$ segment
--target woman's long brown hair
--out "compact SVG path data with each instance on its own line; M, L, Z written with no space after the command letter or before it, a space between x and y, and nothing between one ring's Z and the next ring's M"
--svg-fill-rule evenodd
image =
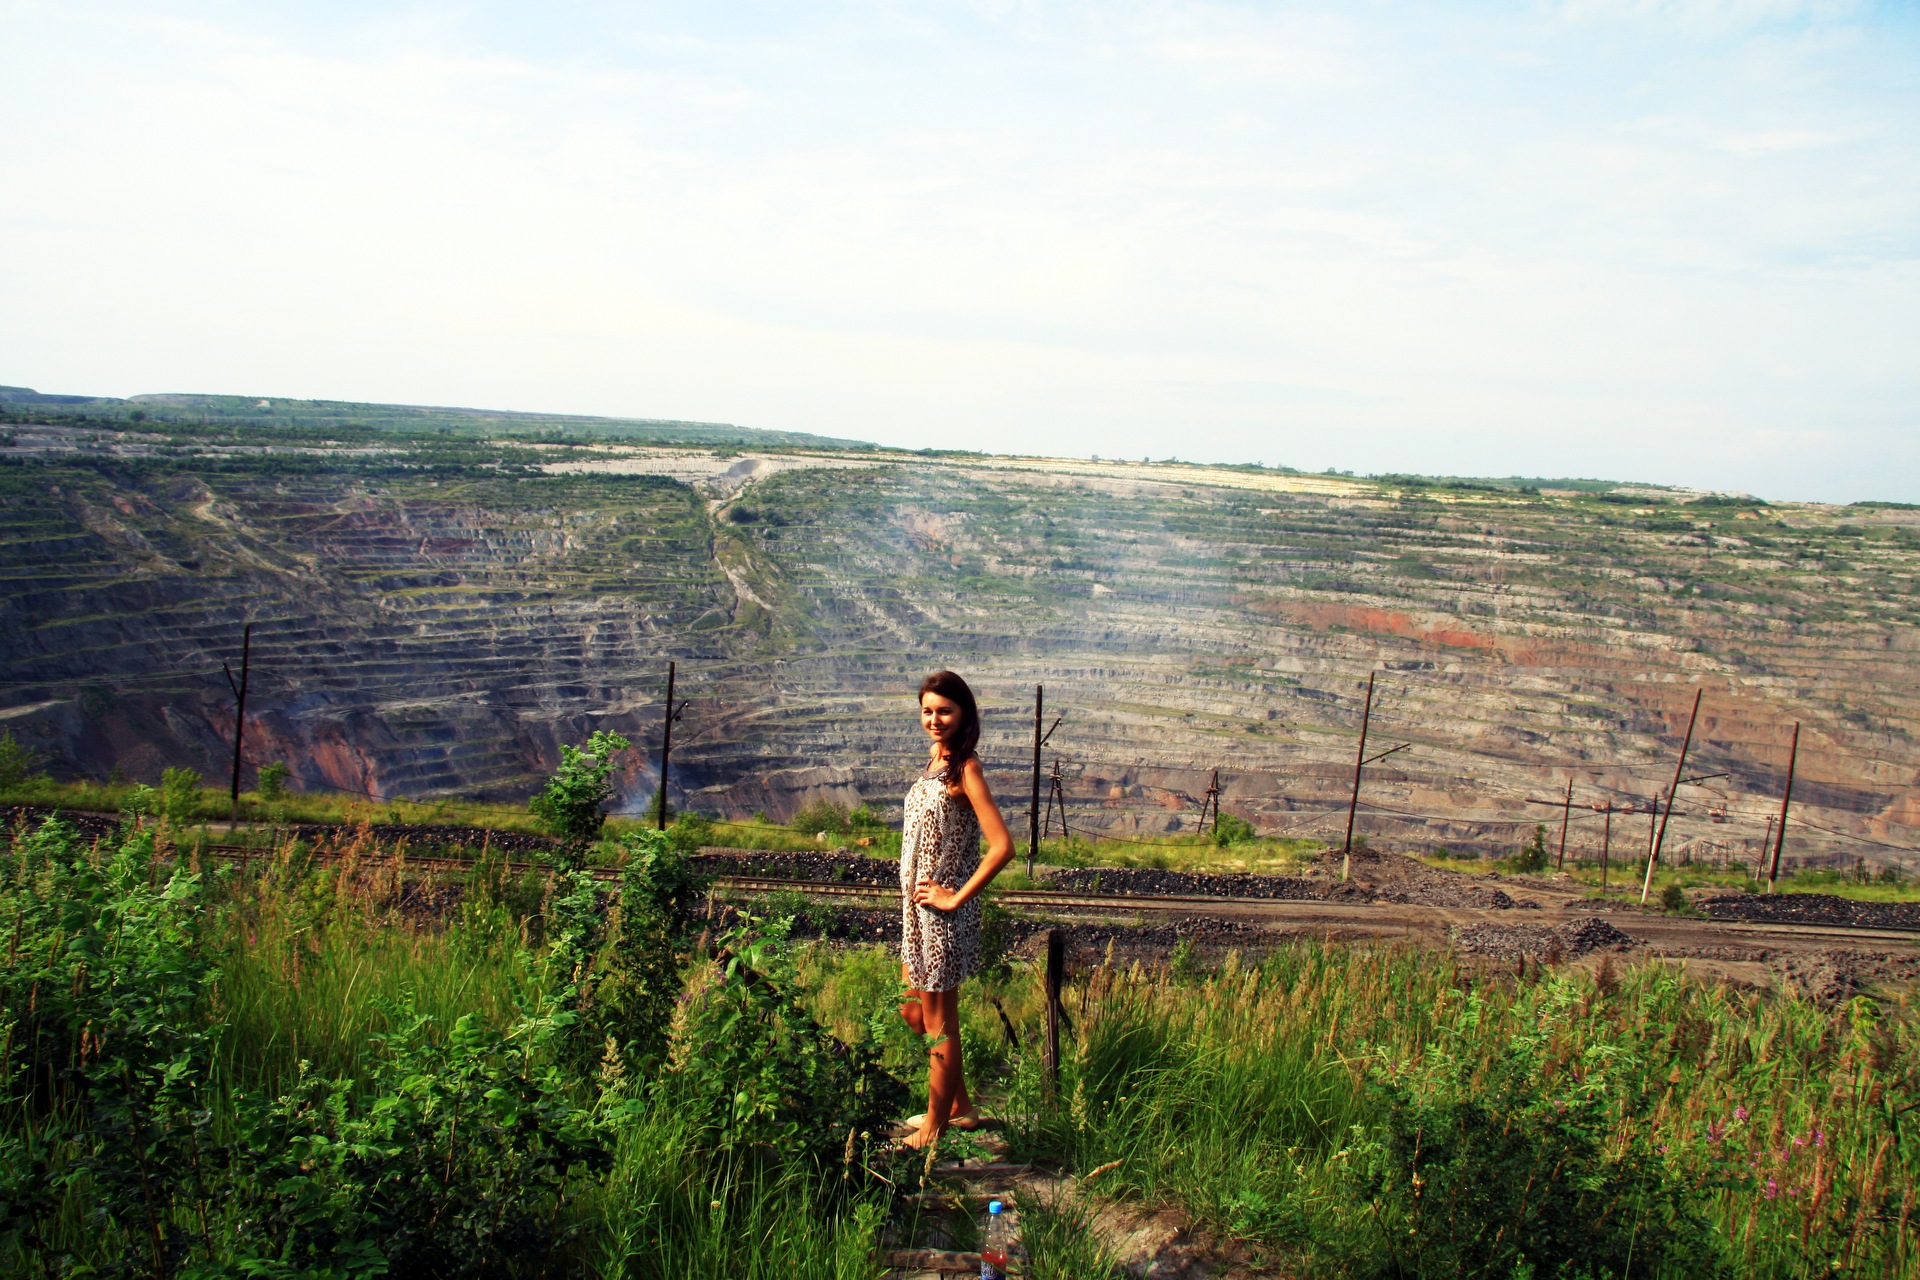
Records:
M958 730L947 743L949 755L944 780L950 790L960 787L965 763L975 755L981 732L981 720L975 697L964 679L952 671L943 669L928 676L920 685L919 696L934 693L954 703L962 712Z

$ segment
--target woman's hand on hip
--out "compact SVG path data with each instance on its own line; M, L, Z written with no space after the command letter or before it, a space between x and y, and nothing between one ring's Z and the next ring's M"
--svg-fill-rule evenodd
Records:
M943 912L950 912L965 904L960 892L937 884L930 878L923 878L917 884L912 895L912 900L916 905Z

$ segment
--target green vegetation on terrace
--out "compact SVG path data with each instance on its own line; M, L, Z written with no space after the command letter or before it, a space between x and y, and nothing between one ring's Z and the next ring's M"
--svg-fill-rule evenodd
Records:
M777 920L723 938L724 959L700 951L679 908L698 897L668 842L631 836L628 878L607 892L562 871L512 878L497 864L405 880L365 833L349 838L344 862L316 867L287 844L245 870L195 871L163 820L95 848L59 825L13 834L0 849L0 914L17 922L0 964L1 1269L17 1275L281 1276L877 1277L876 1245L913 1238L922 1161L888 1157L877 1137L920 1088L926 1048L897 1018L898 962L884 949L795 945ZM1426 950L1299 945L1206 972L1185 948L1160 968L1078 968L1065 996L1072 1018L1058 1090L1042 1082L1040 974L990 929L985 972L966 990L960 1039L985 1108L1008 1119L1012 1155L1098 1181L1053 1203L1023 1202L1036 1280L1113 1280L1089 1223L1097 1198L1145 1209L1171 1205L1287 1273L1348 1277L1912 1277L1920 1274L1914 1222L1920 1136L1902 1117L1920 1075L1920 1036L1904 999L1861 997L1835 1008L1699 982L1665 965L1495 974Z

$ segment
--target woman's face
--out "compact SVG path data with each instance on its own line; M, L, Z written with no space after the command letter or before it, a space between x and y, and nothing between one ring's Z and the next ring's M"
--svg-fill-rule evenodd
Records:
M920 702L921 717L923 728L936 743L946 744L960 728L963 712L958 704L934 692L928 692L921 695Z

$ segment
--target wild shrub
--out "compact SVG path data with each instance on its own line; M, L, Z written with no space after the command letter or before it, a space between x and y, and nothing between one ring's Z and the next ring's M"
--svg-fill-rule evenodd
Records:
M0 1026L5 1026L0 1078L8 1119L0 1125L0 1247L44 1249L69 1189L86 1186L91 1228L125 1241L129 1269L167 1274L197 1243L175 1209L205 1203L207 1116L198 1096L210 1063L215 1030L207 1025L207 1001L217 974L199 945L205 916L198 877L179 869L162 881L153 872L151 835L132 833L101 866L73 828L53 818L0 859L0 915L13 920L13 938L0 965Z
M163 771L159 791L159 814L176 827L186 824L193 818L198 806L201 777L196 771L169 767Z
M641 831L625 838L629 855L616 896L602 905L598 884L582 871L563 875L551 909L549 950L544 960L561 1023L553 1048L561 1063L585 1078L597 1073L608 1085L619 1079L639 1080L664 1051L667 1030L680 989L685 907L697 888L686 859L660 831Z
M562 763L529 804L529 811L555 834L575 845L583 845L598 837L606 819L601 807L615 792L610 780L614 767L612 757L632 745L623 736L605 731L594 731L584 749L567 744L561 747Z
M0 788L10 788L26 782L37 774L43 762L41 753L19 742L11 730L0 732Z
M654 1090L653 1105L669 1107L695 1121L715 1150L759 1153L784 1159L803 1156L824 1165L841 1157L851 1135L881 1133L901 1112L907 1100L905 1087L882 1068L872 1048L845 1044L817 1023L800 997L792 952L778 926L754 934L744 927L723 938L717 958L695 971L674 1018L667 1069Z
M1215 844L1222 848L1254 839L1257 833L1252 823L1245 819L1233 814L1222 814L1218 816L1213 834Z
M1540 1025L1506 1034L1490 1058L1465 1038L1483 1025L1477 993L1467 996L1465 1011L1416 1062L1383 1059L1373 1074L1384 1117L1353 1163L1351 1187L1373 1229L1344 1260L1351 1275L1398 1278L1471 1276L1590 1277L1707 1277L1729 1274L1722 1249L1695 1196L1670 1171L1635 1118L1649 1116L1658 1100L1644 1077L1604 1047L1594 1046L1569 1071L1550 1068L1556 1029L1572 1011L1572 985L1562 982Z
M852 828L852 817L845 805L825 798L816 798L798 810L788 824L791 830L804 835L813 835L823 831L829 834L847 834Z
M257 773L255 791L262 799L270 803L276 802L285 796L286 789L286 781L290 775L290 768L283 762L275 761L262 766Z
M714 821L707 816L689 812L682 812L668 829L666 835L671 847L683 856L697 853L701 847L714 842Z
M223 1188L231 1224L225 1259L239 1274L485 1277L545 1271L576 1232L564 1212L565 1193L581 1176L610 1166L611 1142L604 1118L574 1101L570 1077L542 1052L563 1024L553 1015L529 1017L503 1034L462 1015L442 1038L432 1035L431 1021L404 1005L391 1011L396 1030L377 1039L361 1080L324 1080L306 1074L286 1096L242 1106Z
M1550 861L1545 825L1536 825L1527 844L1506 861L1507 869L1516 874L1536 874L1545 870Z

